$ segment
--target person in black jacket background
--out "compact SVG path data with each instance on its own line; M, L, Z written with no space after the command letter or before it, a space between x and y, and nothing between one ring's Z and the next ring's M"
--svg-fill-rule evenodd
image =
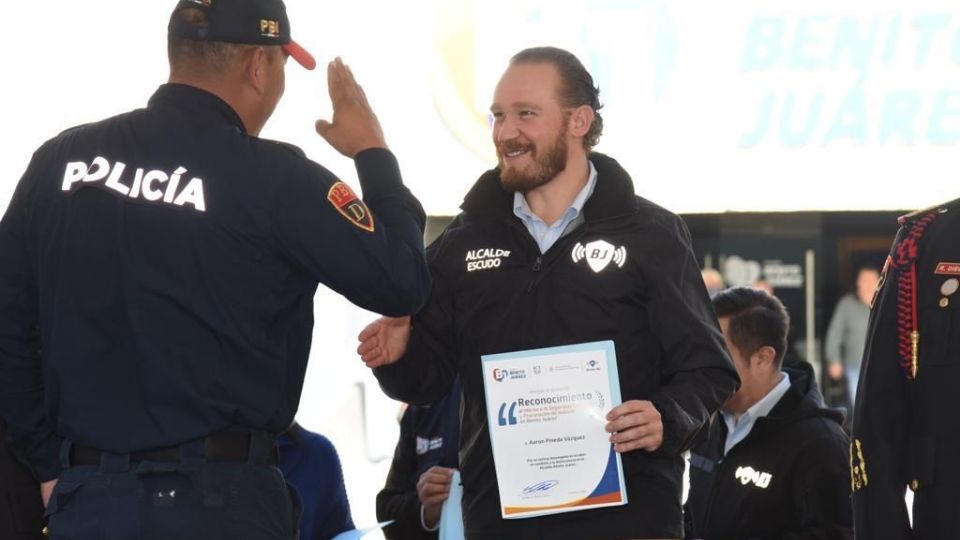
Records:
M466 539L608 540L682 538L682 455L711 414L734 392L738 383L690 245L690 234L680 217L636 195L633 180L615 159L592 151L602 129L598 91L585 67L570 52L543 46L516 53L497 86L491 108L499 167L482 175L464 199L462 212L427 250L434 286L426 306L412 318L380 318L362 331L358 351L389 396L416 404L431 403L446 394L459 373L463 391L460 458ZM484 396L481 355L591 342L613 340L623 403L610 410L605 420L614 451L621 454L628 504L522 519L503 519Z
M826 540L853 539L846 435L842 429L843 415L839 410L825 408L810 365L804 362L785 368L782 363L787 344L789 317L778 298L753 288L739 287L720 292L711 299L742 383L740 389L723 407L690 451L690 489L685 509L688 539L721 540L754 540L765 539Z
M385 486L378 494L376 504L378 521L395 520L382 531L388 540L427 540L437 538L442 505L449 495L452 472L459 467L458 447L459 437L459 416L461 389L457 380L447 396L428 406L408 406L404 412L401 420L400 435Z

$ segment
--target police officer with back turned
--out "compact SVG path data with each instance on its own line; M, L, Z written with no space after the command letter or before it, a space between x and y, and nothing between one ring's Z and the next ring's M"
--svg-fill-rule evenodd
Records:
M312 335L314 293L321 282L363 308L395 316L413 313L424 303L430 284L422 248L423 208L403 185L395 156L387 149L378 121L348 67L337 59L327 67L333 120L317 122L317 131L339 152L354 159L364 198L293 146L257 137L283 93L287 57L312 70L315 60L290 38L290 26L282 0L181 0L168 25L169 82L158 89L144 108L66 131L39 147L22 178L0 225L0 410L12 441L42 484L52 538L269 539L296 538L299 509L276 466L274 435L291 425L299 402Z

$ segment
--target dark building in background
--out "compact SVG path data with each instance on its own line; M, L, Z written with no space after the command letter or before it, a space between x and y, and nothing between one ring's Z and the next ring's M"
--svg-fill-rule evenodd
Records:
M791 314L791 356L793 360L811 360L819 375L822 371L824 336L833 310L841 296L852 290L858 269L863 266L882 267L897 229L897 217L908 212L903 211L692 214L683 216L691 231L695 252L702 266L712 266L721 272L729 285L749 285L754 276L770 283ZM824 389L825 397L830 405L849 406L853 401L842 384L828 384ZM815 339L813 358L809 358L808 339L808 325L811 320ZM812 289L807 289L812 278Z

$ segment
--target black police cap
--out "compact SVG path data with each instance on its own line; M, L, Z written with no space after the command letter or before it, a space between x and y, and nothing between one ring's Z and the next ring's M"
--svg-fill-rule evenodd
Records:
M311 70L317 66L313 56L291 38L290 26L284 3L280 0L180 0L172 13L168 27L168 35L181 38L199 41L211 41L244 44L281 46L287 53L306 69ZM197 25L181 15L181 11L188 8L200 10L205 16L205 22Z

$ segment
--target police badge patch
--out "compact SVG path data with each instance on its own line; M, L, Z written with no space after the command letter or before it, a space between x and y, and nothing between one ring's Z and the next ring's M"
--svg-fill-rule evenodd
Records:
M332 185L327 194L327 198L340 214L344 216L349 221L358 227L369 232L374 232L375 228L373 217L371 213L363 201L356 196L349 186L339 181Z

